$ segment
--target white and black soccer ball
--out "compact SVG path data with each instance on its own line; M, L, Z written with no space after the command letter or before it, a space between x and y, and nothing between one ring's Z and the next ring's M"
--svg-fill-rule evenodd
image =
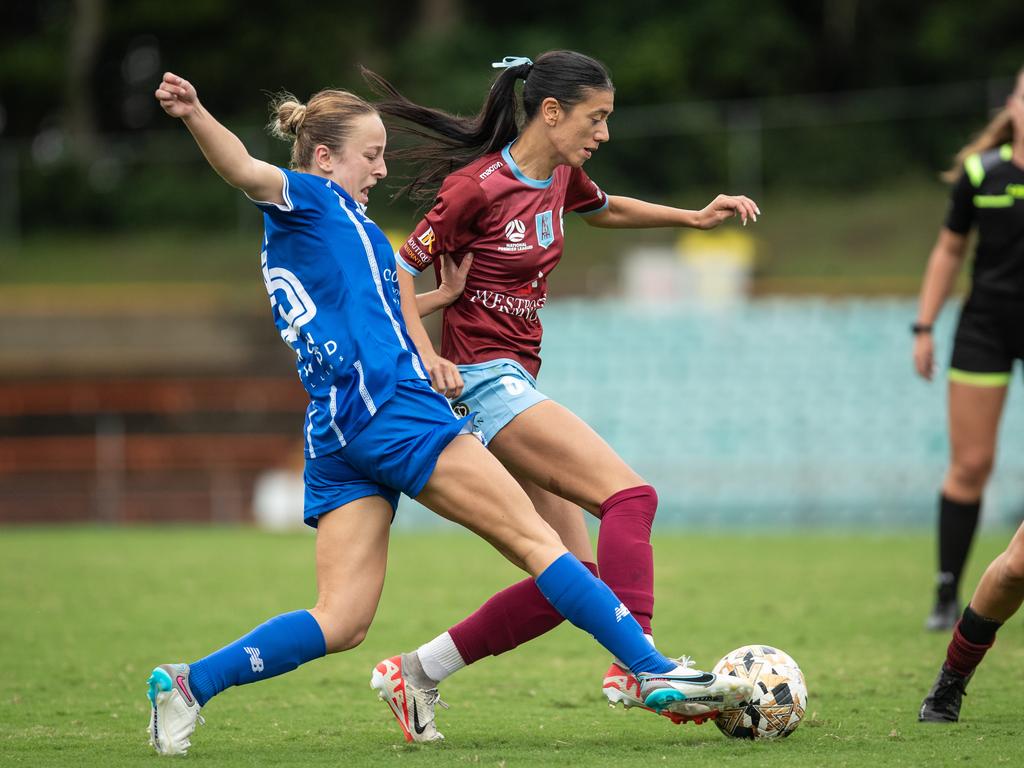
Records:
M768 739L786 737L796 729L805 714L808 696L804 675L796 662L785 652L767 645L747 645L730 652L716 664L713 671L717 674L739 677L752 683L754 687L752 700L747 706L722 710L715 723L723 733L731 737L751 739Z

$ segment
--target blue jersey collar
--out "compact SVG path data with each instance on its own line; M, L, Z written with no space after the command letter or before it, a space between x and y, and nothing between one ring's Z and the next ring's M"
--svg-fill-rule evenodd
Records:
M318 177L325 181L327 187L343 198L347 202L353 205L362 215L366 215L367 206L354 200L354 198L338 184L332 180L325 177Z
M542 189L549 187L553 179L553 173L547 180L536 180L525 175L513 159L510 150L515 141L515 139L502 149L501 153L503 158L515 177L521 182L533 188Z

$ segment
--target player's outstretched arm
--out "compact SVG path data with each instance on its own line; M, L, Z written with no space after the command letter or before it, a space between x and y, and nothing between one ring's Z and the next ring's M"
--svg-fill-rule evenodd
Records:
M222 125L200 104L195 87L186 80L172 73L166 72L154 96L168 115L182 120L195 139L199 147L213 169L229 184L241 190L254 200L262 202L284 203L283 190L284 181L280 171L272 165L252 157L237 136Z
M760 211L755 202L746 196L720 195L700 211L676 208L620 196L609 196L609 205L604 211L584 218L587 223L598 227L619 228L687 227L706 230L715 228L728 218L739 215L745 227L748 220L756 221Z

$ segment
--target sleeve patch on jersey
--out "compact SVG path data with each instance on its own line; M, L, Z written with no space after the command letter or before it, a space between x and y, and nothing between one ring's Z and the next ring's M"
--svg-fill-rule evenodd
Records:
M418 274L424 270L433 260L418 244L413 236L411 236L400 248L398 254L403 262L411 268Z
M426 249L427 253L432 255L435 242L436 242L436 236L431 226L429 228L415 239Z

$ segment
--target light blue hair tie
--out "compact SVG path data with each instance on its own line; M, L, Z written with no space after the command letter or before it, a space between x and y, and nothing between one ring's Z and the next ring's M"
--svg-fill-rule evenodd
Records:
M510 56L506 56L499 62L492 62L492 68L499 69L513 68L524 64L532 66L533 62L530 58L521 56L520 57Z

